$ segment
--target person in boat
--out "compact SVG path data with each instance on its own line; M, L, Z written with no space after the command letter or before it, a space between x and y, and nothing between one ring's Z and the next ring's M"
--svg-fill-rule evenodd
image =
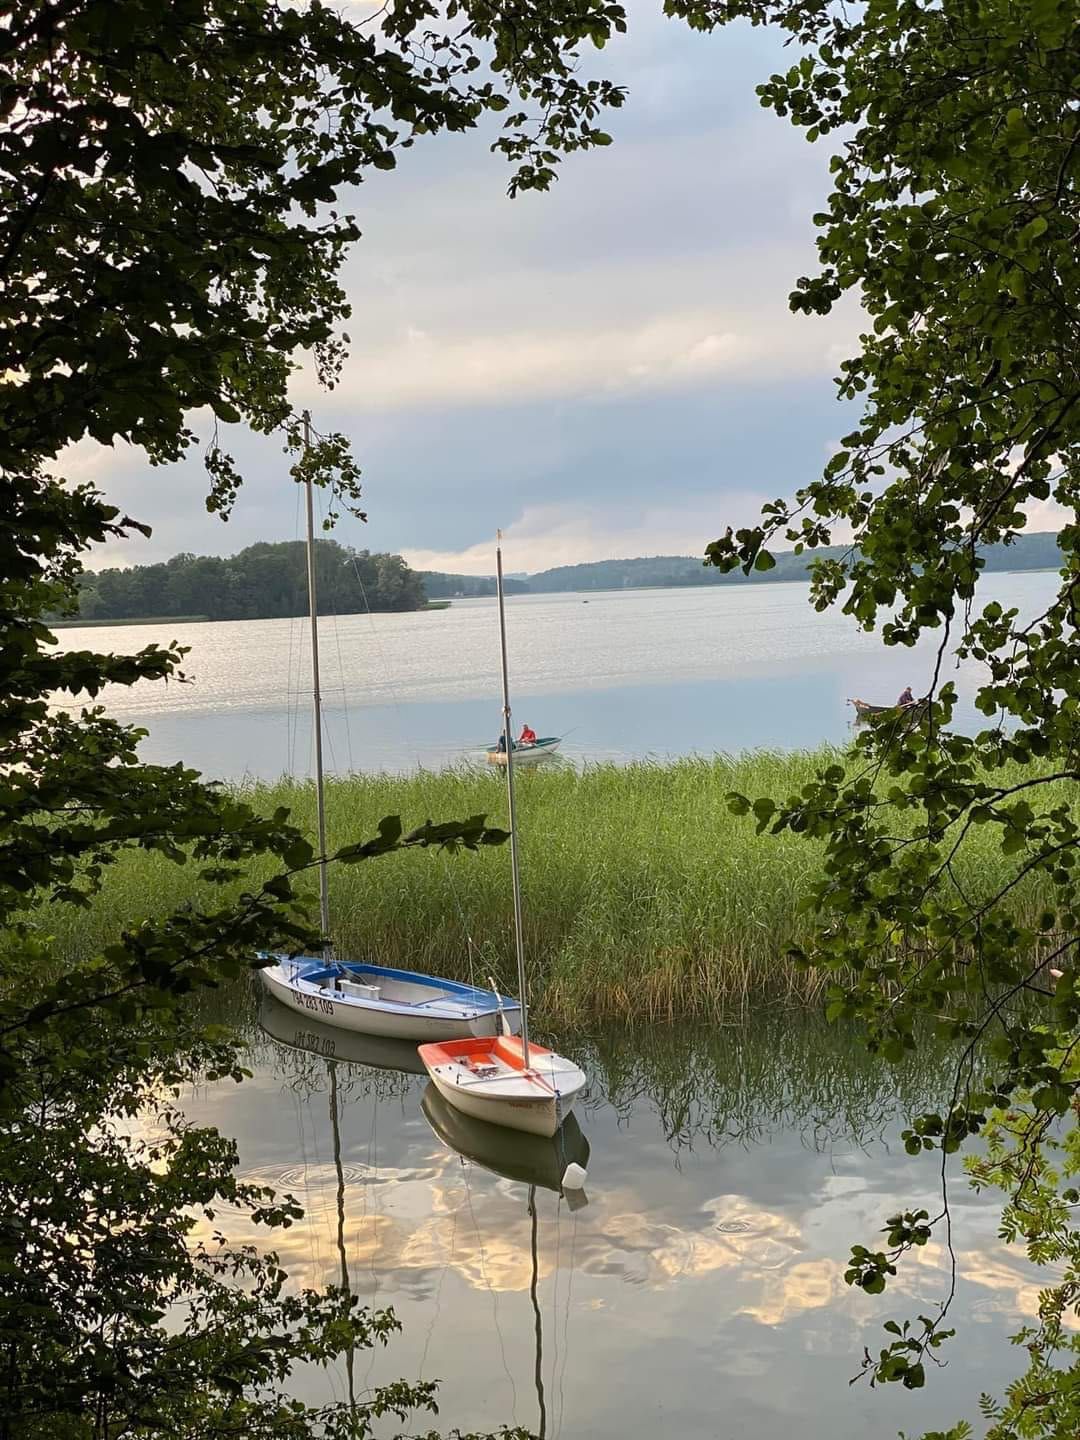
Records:
M913 706L916 702L911 688L909 684L900 695L896 703L898 708L905 708Z
M524 724L517 742L518 746L531 746L536 744L537 738L536 733L526 724Z
M506 754L506 741L505 732L501 732L499 736L496 747L496 752L502 754ZM517 748L515 743L514 748Z

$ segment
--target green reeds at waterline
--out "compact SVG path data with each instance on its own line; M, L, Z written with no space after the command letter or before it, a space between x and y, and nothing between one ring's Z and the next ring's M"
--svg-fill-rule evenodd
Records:
M783 798L797 791L825 765L843 758L838 752L777 753L761 751L734 758L687 759L663 765L540 767L517 776L527 958L533 1011L541 1023L575 1026L601 1020L712 1018L750 999L784 1003L815 1003L823 983L785 958L790 945L807 939L811 923L799 904L821 869L820 846L791 835L756 835L752 824L731 814L725 798L730 791ZM490 975L511 991L515 974L508 846L473 854L415 851L330 870L332 936L341 955L485 982ZM506 814L502 775L463 768L403 776L359 775L327 782L330 848L371 836L383 815L399 814L405 826L485 812L493 824ZM113 866L90 912L51 906L43 920L72 959L87 955L127 926L208 894L193 866L178 866L153 853L132 852ZM310 782L245 785L239 793L260 812L284 805L309 834L314 832L315 796ZM977 891L1008 867L991 836L976 833L963 865ZM1045 905L1034 880L1021 898L1034 917Z

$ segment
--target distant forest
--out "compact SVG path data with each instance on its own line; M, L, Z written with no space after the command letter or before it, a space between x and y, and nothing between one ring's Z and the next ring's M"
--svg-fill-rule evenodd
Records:
M304 541L253 544L230 558L181 554L162 564L85 573L80 580L80 620L126 620L150 617L204 617L210 619L273 618L307 613L306 555ZM495 577L413 571L399 555L352 550L329 538L316 541L318 606L322 614L417 610L429 600L494 596ZM674 587L806 580L812 558L841 556L845 550L834 546L799 556L791 552L777 552L775 568L767 572L721 574L693 556L661 556L601 561L555 568L504 582L508 594ZM1061 556L1055 532L1021 535L1013 545L994 544L983 549L987 570L1057 569Z
M489 597L496 595L496 581L494 576L477 576L459 575L440 572L422 571L421 576L426 594L429 599ZM506 577L504 581L505 594L527 593L530 589L530 584L517 579Z
M124 620L151 617L203 617L216 620L285 617L308 612L305 542L257 543L228 558L182 553L163 563L87 573L80 578L79 620ZM320 614L340 614L371 611L408 611L422 608L426 600L422 579L397 555L350 550L332 539L316 540L316 576Z

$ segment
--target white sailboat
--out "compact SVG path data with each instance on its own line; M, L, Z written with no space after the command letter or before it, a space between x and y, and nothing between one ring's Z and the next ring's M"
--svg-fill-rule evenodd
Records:
M437 1090L450 1105L475 1119L543 1136L553 1136L571 1112L587 1081L584 1072L573 1062L541 1046L529 1044L524 948L513 774L518 759L512 743L500 531L496 554L502 671L503 717L515 932L521 1012L520 1035L500 1034L481 1039L422 1044L417 1050Z
M259 955L262 984L279 1001L323 1023L367 1035L417 1042L492 1036L502 1030L517 1031L522 1013L517 1000L488 990L419 972L336 958L329 944L330 923L323 760L323 727L320 678L313 493L312 480L306 479L307 569L312 659L314 757L316 786L321 930L328 944L321 956ZM305 444L310 444L310 417L304 413Z

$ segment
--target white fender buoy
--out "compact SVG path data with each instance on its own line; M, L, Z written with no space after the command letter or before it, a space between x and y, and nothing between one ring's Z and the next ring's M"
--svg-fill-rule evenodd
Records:
M574 1162L569 1162L562 1177L561 1188L566 1191L583 1190L587 1175L586 1169Z

